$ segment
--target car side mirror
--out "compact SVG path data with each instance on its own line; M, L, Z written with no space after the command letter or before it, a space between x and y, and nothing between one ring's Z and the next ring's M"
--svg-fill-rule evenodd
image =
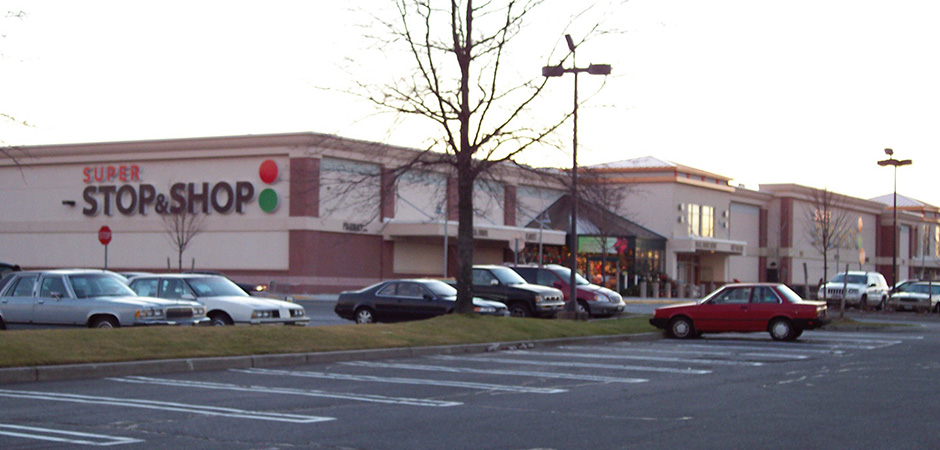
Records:
M871 287L877 287L877 284L876 283L872 283L868 286Z
M189 294L188 293L186 294L181 295L180 299L184 300L195 301L196 299L195 295Z
M562 289L563 287L563 285L561 281L557 281L553 282L552 286L558 289Z
M497 286L499 285L499 281L495 279L492 279L490 283L491 286Z
M428 294L424 294L423 297L426 301L433 301L434 299L434 297L432 295Z

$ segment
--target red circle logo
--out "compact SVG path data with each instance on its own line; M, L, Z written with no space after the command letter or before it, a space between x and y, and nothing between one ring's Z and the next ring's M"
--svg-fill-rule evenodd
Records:
M276 162L269 159L264 161L261 165L259 169L259 175L262 181L267 184L271 184L277 180L279 174L279 170Z

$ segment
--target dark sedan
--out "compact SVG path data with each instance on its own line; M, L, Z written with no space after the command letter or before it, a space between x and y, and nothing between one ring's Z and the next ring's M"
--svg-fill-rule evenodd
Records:
M340 317L360 323L369 323L383 321L396 321L424 319L453 312L455 308L457 292L455 288L442 281L430 279L402 279L384 281L356 291L346 291L341 293L334 310ZM473 302L475 312L479 314L503 316L508 316L507 306L503 303L474 298Z

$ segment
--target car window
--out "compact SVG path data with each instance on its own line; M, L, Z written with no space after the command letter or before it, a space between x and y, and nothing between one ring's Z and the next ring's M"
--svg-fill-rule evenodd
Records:
M732 287L734 288L729 288L721 292L712 298L711 303L714 304L744 304L749 302L751 287Z
M187 278L183 284L187 284L195 293L196 297L236 296L249 296L246 292L233 282L225 277L219 276L213 276L211 277L197 277Z
M16 284L12 287L9 295L15 297L31 297L33 294L33 290L39 275L30 275L28 276L24 276L15 281Z
M422 298L424 294L423 290L418 284L414 283L399 283L398 294L399 296L413 298Z
M396 294L397 287L399 283L390 283L381 289L375 294L383 296L395 296Z
M536 268L527 268L513 267L513 270L529 283L538 284L537 273L540 271Z
M503 284L508 285L526 284L526 280L519 275L518 273L511 269L506 267L494 267L488 270Z
M428 281L424 286L427 289L438 296L443 297L451 297L456 296L457 292L454 287L446 283L439 281Z
M188 293L188 291L184 284L183 280L179 279L162 279L160 285L160 297L170 299L181 299L183 295Z
M557 275L551 271L546 269L542 269L538 271L538 277L537 284L549 286L553 286L556 281L560 281Z
M483 269L473 269L473 285L491 285L494 280L496 280L495 276L487 270Z
M155 278L151 278L149 279L142 279L136 280L131 283L131 287L138 295L143 296L147 296L154 297L158 295L158 285L159 279Z
M752 303L780 303L780 300L775 292L771 287L767 286L755 286L752 299Z
M92 274L84 274L70 275L67 277L77 298L84 298L108 296L126 296L134 294L125 283L120 279L108 274L98 273Z
M67 297L69 295L66 290L64 282L61 276L46 276L41 280L40 297L52 297L54 293L63 297Z

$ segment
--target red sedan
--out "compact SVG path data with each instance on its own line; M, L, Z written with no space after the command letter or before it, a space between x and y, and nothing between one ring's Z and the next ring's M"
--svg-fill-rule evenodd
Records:
M685 303L658 308L649 322L676 338L692 338L704 333L723 332L744 332L767 331L774 340L795 340L807 329L819 328L829 323L826 302L804 300L784 284L770 283L738 283L726 285L713 292L697 303Z

